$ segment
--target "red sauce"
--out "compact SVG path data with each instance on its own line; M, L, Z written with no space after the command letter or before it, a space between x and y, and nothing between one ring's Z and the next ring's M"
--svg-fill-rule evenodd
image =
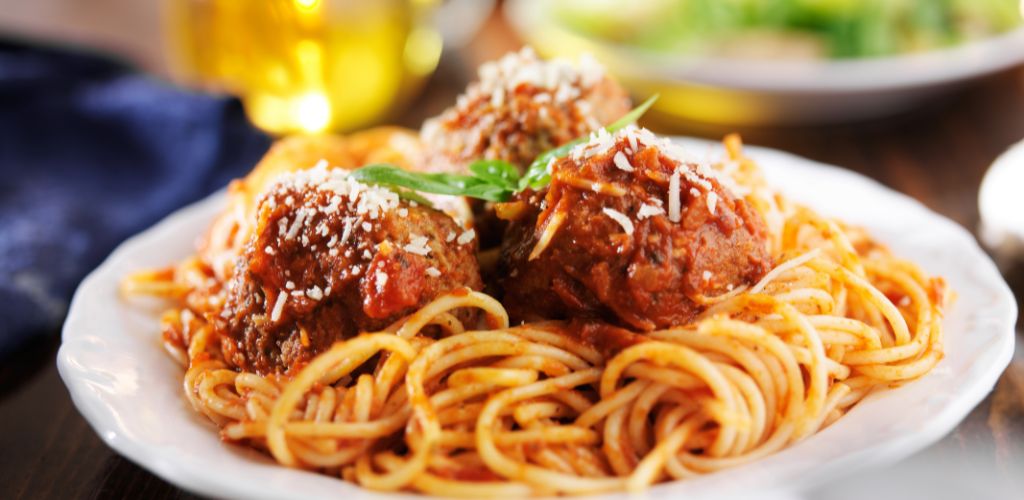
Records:
M380 330L446 292L467 287L481 290L475 240L464 245L448 238L463 231L454 220L439 211L401 201L396 208L376 215L357 214L344 199L336 211L320 209L330 205L335 193L311 188L276 188L260 205L254 238L246 248L230 284L223 315L212 315L211 320L224 333L222 347L229 362L241 368L262 373L289 372L337 342L363 332ZM294 231L289 231L301 212L308 215ZM412 239L426 238L425 247L413 244ZM472 319L472 312L463 312L463 319Z
M518 320L584 318L599 319L637 330L648 330L687 323L703 310L702 297L718 295L738 286L753 284L772 267L765 226L760 216L743 199L732 196L714 177L696 181L684 174L680 179L680 218L677 223L668 219L668 188L673 170L690 168L652 146L637 145L638 151L623 137L607 151L577 160L570 155L553 164L551 185L541 192L523 192L518 199L529 205L520 218L510 224L502 249L503 300L511 315ZM566 217L547 247L534 259L529 259L548 224L556 220L560 211ZM620 195L597 192L589 187L596 183L618 186ZM630 219L632 233L606 212L610 209ZM617 152L627 157L633 171L620 169L613 159ZM661 214L639 217L643 205L661 209Z
M623 350L636 344L649 340L645 336L625 329L601 322L578 320L573 320L560 332L578 340L598 350L607 360Z

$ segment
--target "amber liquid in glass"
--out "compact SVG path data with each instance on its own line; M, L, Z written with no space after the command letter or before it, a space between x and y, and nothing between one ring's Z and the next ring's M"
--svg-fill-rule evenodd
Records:
M433 0L165 0L169 48L177 73L185 82L241 95L250 119L260 128L278 134L352 130L377 122L411 97L436 66L441 50L441 36L421 21Z

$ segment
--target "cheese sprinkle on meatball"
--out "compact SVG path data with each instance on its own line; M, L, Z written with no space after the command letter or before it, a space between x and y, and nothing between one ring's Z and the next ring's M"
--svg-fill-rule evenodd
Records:
M643 129L629 127L614 135L601 130L593 134L590 141L573 149L567 157L551 162L551 184L540 192L525 191L503 209L512 216L501 251L503 302L513 317L522 320L591 317L641 331L686 324L704 309L708 298L754 283L772 267L764 221L746 201L736 196L710 168L688 160L682 148Z
M258 221L254 235L235 268L222 316L215 320L223 332L223 349L229 362L241 368L262 373L287 372L338 342L362 332L378 331L443 294L464 287L480 290L482 285L476 258L476 242L471 230L465 230L445 213L398 198L394 192L350 179L345 171L320 165L312 169L288 174L276 183L260 201L257 211Z
M630 101L623 88L605 74L604 68L586 55L575 64L565 59L542 60L528 47L480 67L478 81L471 84L453 107L424 124L421 135L424 144L428 149L428 164L434 170L463 171L470 162L480 159L502 159L524 169L541 153L588 134L617 119L629 111Z

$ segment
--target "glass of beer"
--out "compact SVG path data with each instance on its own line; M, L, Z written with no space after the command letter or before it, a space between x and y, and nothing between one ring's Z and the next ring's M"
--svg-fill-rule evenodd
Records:
M413 97L427 77L435 70L442 48L442 38L427 20L436 0L165 0L165 19L173 71L185 83L241 96L252 123L273 134L308 133L351 130L377 122Z

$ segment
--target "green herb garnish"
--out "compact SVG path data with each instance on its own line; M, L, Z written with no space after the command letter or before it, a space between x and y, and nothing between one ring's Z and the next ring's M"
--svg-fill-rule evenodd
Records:
M361 182L384 186L392 189L399 188L427 193L461 196L467 196L492 201L504 201L511 189L494 183L488 178L484 178L473 175L464 175L445 173L432 173L412 172L390 164L372 164L360 168L350 173L350 177Z
M532 162L521 178L514 164L501 160L476 160L469 165L470 175L443 173L432 173L412 172L390 164L374 164L365 166L351 172L350 176L359 181L391 188L405 198L429 205L428 201L411 191L469 197L496 202L506 201L517 192L528 188L539 189L551 182L548 166L553 159L565 156L574 147L588 140L588 137L581 137L541 154ZM646 112L659 96L655 95L605 128L606 132L613 133L633 123Z

